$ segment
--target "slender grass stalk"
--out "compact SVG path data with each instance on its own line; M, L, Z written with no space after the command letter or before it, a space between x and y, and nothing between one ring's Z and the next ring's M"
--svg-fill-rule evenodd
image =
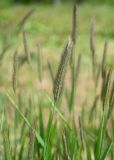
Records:
M93 75L95 81L96 79L96 63L95 50L95 20L92 20L90 32L90 45L91 57L92 63Z
M76 0L74 0L74 3L72 15L72 26L71 37L73 44L72 52L70 60L71 71L72 70L74 63L75 56L74 55L75 53L74 48L76 43L77 31L77 5Z
M10 101L13 105L13 106L17 111L19 114L23 119L26 123L28 127L32 129L33 130L36 137L38 141L41 145L42 146L44 146L44 142L40 135L39 134L36 130L37 129L34 129L31 125L28 120L19 109L19 107L18 106L9 94L10 93L6 93L7 96Z
M107 51L108 46L108 42L106 41L105 40L104 47L103 54L101 67L102 69L102 77L103 79L103 74L106 64Z
M64 148L63 151L64 151L63 155L65 160L70 160L69 151L68 147L67 142L68 141L65 133L63 132L62 136L63 148Z
M109 104L108 108L107 119L108 122L109 118L111 118L111 116L110 116L114 108L114 82L113 80L112 84L109 95L109 100L108 98L109 101L108 106Z
M98 100L99 100L99 96L97 95L94 100L93 104L91 108L89 117L89 121L92 121L94 117L94 112L97 106Z
M39 80L42 81L42 80L43 74L42 76L43 70L43 63L41 49L39 42L37 45L37 67Z
M79 124L80 134L80 138L83 151L84 149L84 143L83 130L82 126L81 117L79 115Z
M103 111L104 109L104 108L108 101L107 100L109 94L111 79L112 71L110 68L107 72L106 68L104 71L105 72L105 76L102 77L104 77L103 80L102 84L101 97L102 102L103 106Z
M74 102L76 94L76 89L79 75L80 70L81 58L81 54L79 54L77 62L77 65L72 68L72 78L71 76L72 80L72 84L71 82L72 86L70 95L69 106L69 111L73 111L72 110L74 106Z
M10 46L9 44L5 46L2 51L0 55L0 61L1 63L3 59L7 51L8 51L11 46L11 44Z
M28 64L32 63L31 62L31 59L30 54L28 48L27 41L26 32L23 32L23 41L24 49L27 60Z
M49 61L48 62L48 69L52 80L52 84L54 84L54 74L52 68L52 67Z
M72 30L71 37L74 44L76 43L76 39L77 29L77 7L76 0L74 0L74 3L72 17Z
M28 160L33 160L34 158L34 144L35 136L33 131L30 127L29 136L29 140L28 153Z
M101 65L99 63L98 66L96 70L96 76L95 89L96 90L98 86L100 78L101 72Z
M33 8L27 12L17 25L18 31L19 33L20 31L23 27L27 20L28 20L35 10L35 8Z
M97 160L101 159L101 157L103 146L105 131L105 114L103 114L102 120L99 126L98 133L97 134L97 138L95 144L95 149L94 153L95 155L95 159Z
M12 160L12 156L11 147L9 136L9 128L6 121L4 122L6 122L3 129L3 138L4 152L4 159L7 160Z
M16 50L14 54L13 61L13 73L12 80L13 90L15 94L16 92L17 87L17 83L18 69L18 51Z
M112 160L114 160L114 120L112 118Z

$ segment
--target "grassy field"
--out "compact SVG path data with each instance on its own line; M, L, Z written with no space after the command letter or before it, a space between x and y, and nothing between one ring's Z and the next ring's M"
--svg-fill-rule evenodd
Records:
M0 6L0 46L1 50L0 59L0 117L0 160L48 160L52 159L57 160L97 160L114 159L114 120L113 116L114 98L114 43L114 31L113 26L114 16L113 11L114 7L106 5L92 5L84 4L77 7L77 35L73 32L76 39L76 44L75 44L71 35L72 29L72 4L63 4L60 6L43 5L31 6L16 5L12 6ZM19 25L23 18L31 8L35 8L35 10L22 26L21 30L19 30ZM63 55L60 63L60 57L63 52ZM72 40L68 40L70 36Z
M72 6L70 5L63 5L59 7L38 5L34 13L25 25L25 29L31 42L31 48L34 49L34 45L36 45L36 41L40 41L41 45L44 50L44 54L51 55L51 57L57 55L61 54L61 49L64 44L68 38L71 31L71 26ZM114 39L113 22L114 17L113 14L113 7L104 5L100 6L96 5L92 6L87 4L82 5L84 6L79 6L78 9L78 27L77 48L77 53L81 52L84 56L85 63L86 67L88 63L89 40L89 36L91 20L94 18L96 22L96 45L98 57L100 56L103 49L103 45L105 40L108 39L109 43L109 47L108 50L112 60L114 56L113 53L113 37ZM10 35L9 35L21 19L27 12L33 6L18 6L0 7L0 22L1 20L0 28L1 36L3 42L3 36L6 37L7 41L14 41L14 42L22 36L14 37ZM108 63L112 65L112 61ZM86 44L85 42L86 39Z

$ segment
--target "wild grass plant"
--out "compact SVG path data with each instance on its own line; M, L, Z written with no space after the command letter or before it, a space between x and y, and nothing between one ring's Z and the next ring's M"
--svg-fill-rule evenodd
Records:
M50 94L45 91L40 89L36 97L36 95L28 93L24 86L21 87L20 82L21 76L18 71L23 68L21 67L26 61L29 68L37 69L39 81L39 85L42 86L43 80L44 65L42 59L41 51L38 44L36 53L36 68L33 68L32 64L32 53L29 51L27 43L27 38L24 31L23 33L24 53L20 54L16 51L14 54L12 69L12 90L5 89L3 98L0 103L1 116L0 125L0 160L7 160L47 160L54 159L61 160L97 160L114 159L114 120L113 116L114 98L114 74L112 68L107 67L107 41L105 42L101 62L97 61L94 37L94 26L92 22L90 37L90 49L91 53L90 57L91 63L91 73L94 84L94 93L91 93L91 97L84 96L92 102L92 106L80 106L82 112L79 114L74 111L77 104L76 100L77 96L78 85L81 85L78 79L81 72L80 68L82 64L81 61L83 58L82 54L78 54L76 49L77 27L77 16L76 2L74 3L72 29L70 36L71 36L64 48L58 68L55 74L50 62L46 62L48 63L46 70L50 75L51 81L53 88L52 94ZM69 87L65 85L68 71L70 74ZM85 111L89 108L89 112ZM24 23L22 19L22 26ZM66 109L68 112L66 115ZM43 102L46 101L46 104Z

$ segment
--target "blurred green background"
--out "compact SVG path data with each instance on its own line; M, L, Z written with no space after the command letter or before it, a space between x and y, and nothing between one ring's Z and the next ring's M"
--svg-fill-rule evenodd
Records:
M53 59L55 56L55 63L57 63L56 60L57 57L60 56L61 51L71 32L72 25L71 21L72 15L72 4L73 0L0 0L0 44L1 48L8 43L12 43L14 48L16 43L19 44L19 48L22 48L22 35L16 35L12 33L17 25L21 20L27 13L32 8L36 7L35 11L27 21L24 26L24 30L27 32L30 43L30 49L34 51L36 46L37 41L40 41L41 45L43 49L43 53L47 55L48 58ZM91 20L94 18L96 22L96 37L95 41L97 53L96 53L99 59L101 56L103 51L104 41L108 39L109 43L108 50L110 56L108 63L114 67L114 63L113 60L114 56L113 52L114 48L113 41L114 43L114 6L109 4L114 3L114 0L77 0L78 2L82 2L78 7L77 20L78 18L78 26L77 49L77 53L81 52L83 55L84 67L90 67L89 60L89 42L90 30ZM51 5L54 3L60 5ZM47 5L50 1L52 4ZM35 3L29 3L33 1ZM42 1L44 3L38 3Z
M36 46L37 42L40 42L43 54L45 58L44 60L46 64L48 60L52 62L53 67L55 70L59 60L62 49L68 38L71 32L72 26L72 10L73 6L71 0L64 0L64 2L60 3L60 0L53 0L54 3L60 5L57 5L47 4L50 0L41 0L41 2L47 2L45 3L37 3L33 0L32 1L36 3L29 3L32 0L0 0L0 44L1 52L7 44L11 44L11 49L5 56L4 61L9 63L11 62L10 58L13 54L17 45L20 53L24 52L23 51L23 47L22 32L17 35L15 31L18 24L23 18L32 8L36 8L33 14L29 17L24 25L23 29L27 32L27 36L29 48L30 51L34 53L36 52ZM108 54L107 61L108 65L114 68L114 10L114 6L109 4L113 3L113 0L84 0L78 7L77 15L78 29L76 50L77 54L82 52L83 56L83 73L90 72L91 68L90 57L90 48L89 44L90 38L90 28L92 19L95 19L96 23L95 26L96 30L95 35L95 41L96 55L98 60L100 60L102 56L105 39L109 41L108 50ZM37 74L34 72L30 73L35 75L33 77ZM39 2L39 0L36 1ZM7 71L7 65L6 68ZM5 82L5 80L2 81ZM26 1L26 5L25 4Z
M71 4L72 0L0 0L0 3L24 3L29 4L30 3L34 3L38 2L39 4L39 2L44 3L55 3L66 2L70 2ZM85 3L83 2L87 3L85 2L92 3L103 3L110 4L114 4L114 0L77 0L78 3Z

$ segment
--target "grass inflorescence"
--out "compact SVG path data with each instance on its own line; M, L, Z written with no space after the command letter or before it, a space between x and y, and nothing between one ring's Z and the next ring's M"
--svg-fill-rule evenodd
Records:
M29 52L28 46L26 32L23 32L23 36L24 54L16 50L13 56L12 84L9 81L9 83L15 94L12 93L12 90L6 88L0 95L0 114L1 118L0 125L0 159L7 160L50 160L97 160L114 159L114 120L113 116L114 98L114 72L112 68L107 65L108 50L108 41L105 41L102 56L99 62L96 55L97 51L95 45L95 25L93 20L90 33L90 46L91 56L90 60L92 65L89 79L85 79L84 74L80 68L83 66L83 55L77 52L76 46L77 34L77 6L75 1L73 9L72 22L72 27L69 39L63 50L59 64L56 73L53 63L50 58L46 61L45 55L41 51L41 47L38 42L36 52ZM24 79L24 84L22 73L26 74L26 65L22 66L26 61L28 65L32 65L32 72L29 73L32 80L27 83L26 79ZM27 13L19 24L20 29L34 10ZM10 51L7 45L0 54L1 62L5 61L3 58L6 51ZM36 77L36 81L33 80L35 77L33 73L34 69L38 75ZM85 90L85 95L78 93L82 91ZM91 80L95 84L95 88L91 84ZM51 80L46 76L50 73ZM20 78L20 85L18 85L18 78ZM83 88L83 82L87 87ZM48 90L45 90L45 86L48 86ZM53 88L51 92L51 84ZM31 85L33 88L29 89ZM4 66L7 66L6 62ZM19 70L21 74L18 74ZM83 79L80 79L81 75ZM91 91L88 89L91 88Z

